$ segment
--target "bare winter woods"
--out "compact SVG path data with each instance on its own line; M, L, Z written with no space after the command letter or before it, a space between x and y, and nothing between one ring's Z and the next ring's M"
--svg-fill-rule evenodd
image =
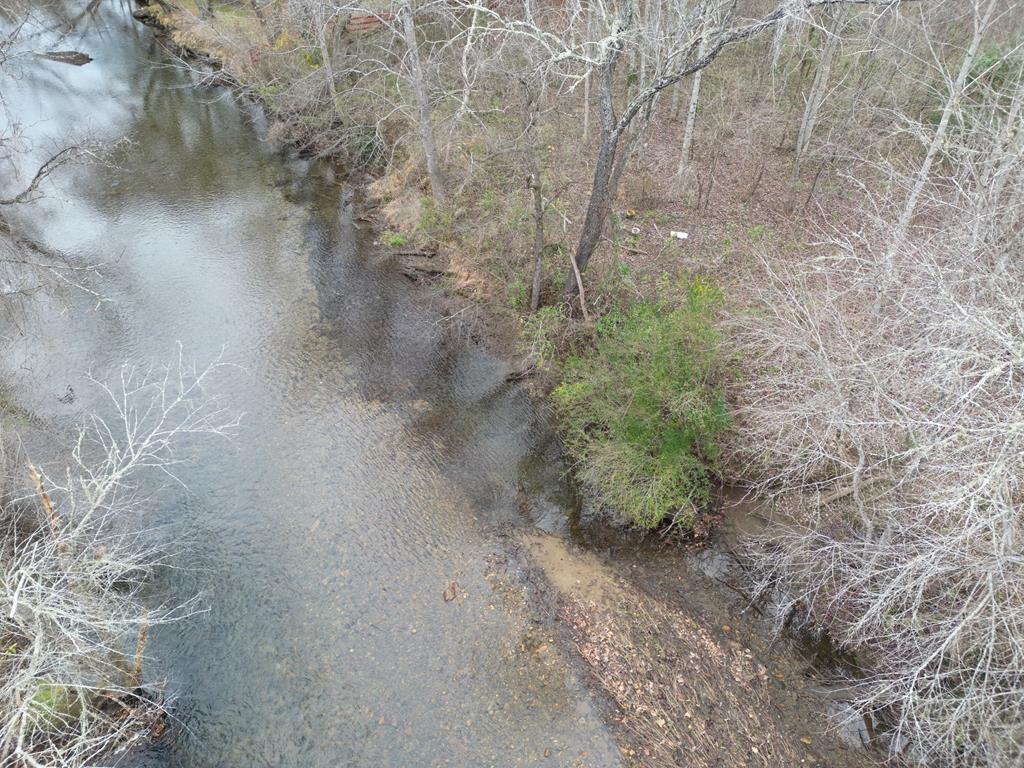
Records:
M445 255L453 291L483 302L522 334L540 364L587 340L597 324L632 302L651 301L668 281L703 276L719 285L725 298L715 317L731 369L723 384L732 421L712 469L716 477L772 501L776 519L749 552L764 590L782 596L785 618L827 633L857 658L862 672L850 682L857 705L884 723L885 743L900 760L928 766L1019 766L1024 756L1024 264L1021 260L1024 171L1024 12L1014 0L653 0L334 2L321 0L251 0L235 3L146 6L140 14L171 27L179 45L217 57L216 69L188 63L199 82L225 81L269 105L273 135L295 141L309 153L342 156L377 173L372 190L390 227L385 241Z

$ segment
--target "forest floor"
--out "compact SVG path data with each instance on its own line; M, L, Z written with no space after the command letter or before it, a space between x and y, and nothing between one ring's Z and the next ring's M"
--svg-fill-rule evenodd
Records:
M712 279L724 295L723 313L734 317L751 309L754 291L767 279L766 262L776 267L801 258L846 225L856 208L857 189L838 176L828 159L807 159L795 175L789 136L775 135L770 145L752 145L747 127L763 120L755 105L734 125L710 125L705 133L698 132L685 174L677 174L685 109L675 114L667 103L651 121L640 156L630 161L602 243L583 277L590 317L598 317L629 299L658 300L667 286L684 284L698 275ZM527 215L530 199L520 171L514 167L495 167L470 179L461 168L451 168L452 186L463 190L444 228L422 226L426 188L419 168L395 167L369 187L370 202L380 231L401 236L402 246L391 248L383 238L382 251L394 255L411 279L443 288L445 313L501 354L526 367L535 343L527 306L534 226ZM564 130L578 130L584 119L577 106L551 120L544 157L546 206L544 275L540 307L561 305L569 251L574 250L590 190L596 115L590 115L590 138L565 136ZM570 322L556 331L563 336L554 340L560 355L589 330L573 303ZM527 383L543 395L551 384L539 370ZM724 467L727 482L741 482L743 468ZM486 146L476 149L482 155L499 148Z

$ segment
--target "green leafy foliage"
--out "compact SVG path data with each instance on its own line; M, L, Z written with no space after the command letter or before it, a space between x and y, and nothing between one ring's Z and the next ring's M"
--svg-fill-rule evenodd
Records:
M695 512L708 502L711 476L719 451L717 439L729 422L721 387L722 363L713 315L721 300L720 291L706 280L696 279L688 286L684 300L675 306L668 302L637 302L598 320L594 347L566 361L562 382L551 395L562 418L568 450L578 460L580 477L598 493L601 502L617 510L639 527L654 528L667 520L686 528L692 527Z
M322 58L319 49L311 48L302 51L302 58L307 67L311 69L316 69L322 66Z
M523 336L539 368L544 371L551 372L556 369L559 357L559 337L565 332L566 320L564 313L557 306L540 307L541 308L524 319Z
M760 243L770 231L769 227L764 224L757 224L747 228L747 236L751 243L754 244Z
M453 211L438 207L428 195L421 199L421 208L419 220L417 224L417 237L427 242L442 242L450 235L455 223Z
M82 691L73 687L50 682L39 682L34 693L31 697L29 706L35 716L34 725L38 727L58 729L69 721L74 721L80 714L85 698Z
M522 278L518 276L505 284L505 291L509 306L514 312L521 312L528 308L530 296L530 289Z
M408 238L403 234L390 231L386 231L381 234L381 241L389 247L394 248L405 247L408 243Z

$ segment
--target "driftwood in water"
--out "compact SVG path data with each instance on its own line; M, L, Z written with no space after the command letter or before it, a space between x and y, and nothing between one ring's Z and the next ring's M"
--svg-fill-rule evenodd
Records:
M398 259L398 271L413 282L421 284L433 282L441 278L452 274L446 258L437 258L438 253L427 251L398 251L390 254Z
M35 54L38 56L48 60L75 66L82 66L89 63L93 60L91 56L83 52L75 51L49 51Z

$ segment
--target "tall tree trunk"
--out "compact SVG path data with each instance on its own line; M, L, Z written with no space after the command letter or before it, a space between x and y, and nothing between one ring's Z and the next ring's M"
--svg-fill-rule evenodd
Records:
M463 47L461 59L461 73L463 81L463 92L461 101L456 120L467 112L472 88L470 81L469 56L475 43L476 34L478 27L478 8L474 7L473 13L467 34L466 41Z
M321 63L327 80L328 90L331 100L331 114L338 108L338 95L336 87L334 70L330 47L328 41L327 29L330 23L330 17L325 18L319 11L315 18L316 34Z
M544 237L543 219L544 211L542 192L539 170L536 166L529 176L527 187L533 192L535 235L533 250L534 260L530 304L530 312L536 312L539 307L542 284Z
M532 192L534 213L533 271L530 301L530 311L535 312L539 308L542 278L542 258L544 246L544 234L543 223L544 211L541 180L541 170L536 138L536 128L539 116L537 95L531 91L528 84L525 80L520 82L523 93L523 105L522 118L526 163L528 168L527 189Z
M601 140L596 161L591 191L582 229L575 253L575 263L580 272L584 271L601 238L612 201L611 183L620 133L617 127L613 104L615 68L618 56L617 51L611 51L601 68L599 86L599 111L601 126ZM575 270L570 269L566 278L565 293L569 298L577 292Z
M696 115L700 91L703 70L698 70L693 76L690 98L684 130L680 160L677 170L677 177L682 178L689 163ZM702 35L699 45L698 57L702 59L706 51L706 35Z
M610 183L614 166L619 134L602 130L601 142L598 153L591 190L583 226L575 253L575 259L578 269L583 272L600 241L611 204L611 194ZM577 290L575 274L570 270L566 280L565 293L571 297Z
M926 155L916 175L916 179L902 211L885 256L884 265L887 281L891 281L894 276L895 267L893 261L896 252L905 237L921 195L929 180L931 168L944 142L951 118L963 94L965 86L996 4L996 0L988 0L983 15L979 18L980 6L976 0L974 29L971 41L951 90L944 105L939 123L927 149Z
M404 39L409 52L412 84L418 113L419 128L422 146L425 156L428 175L433 200L440 205L446 201L446 195L437 155L431 119L431 112L426 88L422 63L420 58L412 12L409 4L403 4L399 10L402 20Z
M807 98L795 145L795 157L792 175L793 182L799 177L800 164L809 146L818 118L821 107L824 103L834 55L840 40L841 23L843 15L842 9L838 9L831 25L831 29L825 32L826 37L810 91Z

